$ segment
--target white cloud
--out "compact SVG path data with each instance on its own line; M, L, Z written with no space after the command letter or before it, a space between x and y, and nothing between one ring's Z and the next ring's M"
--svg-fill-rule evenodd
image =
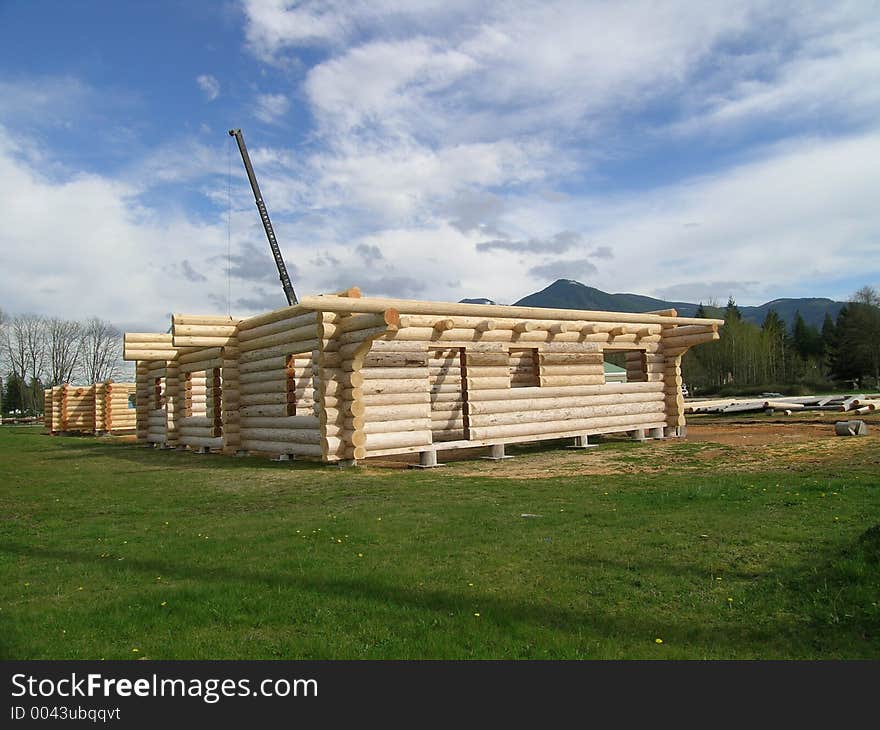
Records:
M290 106L290 101L286 95L280 94L259 94L256 98L256 108L253 114L260 120L267 123L276 123L288 110Z
M214 76L207 74L197 76L196 81L207 101L214 101L220 96L220 83Z

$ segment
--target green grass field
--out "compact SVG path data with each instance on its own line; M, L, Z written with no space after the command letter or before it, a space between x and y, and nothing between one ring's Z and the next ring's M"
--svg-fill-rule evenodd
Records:
M522 457L499 465L465 460L430 472L376 467L344 471L320 465L158 451L107 439L48 437L35 428L5 427L0 429L0 656L5 659L372 658L880 658L880 453L878 437L824 440L822 449L801 448L799 458L752 458L746 467L735 447L703 442L610 442L586 453L549 446L511 450Z

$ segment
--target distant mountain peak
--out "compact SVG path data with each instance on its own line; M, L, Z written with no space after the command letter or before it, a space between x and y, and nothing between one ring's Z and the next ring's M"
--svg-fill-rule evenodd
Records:
M597 310L620 312L643 312L673 308L677 310L680 316L694 316L699 308L695 303L668 301L642 295L626 293L609 293L570 279L558 279L540 291L529 295L517 301L515 305L570 309ZM770 309L775 309L778 315L791 327L796 312L800 312L805 321L813 326L820 327L827 312L834 319L844 303L826 298L780 298L758 306L738 306L743 319L761 325Z
M458 301L460 303L477 304L485 304L494 305L497 303L491 299L485 298L466 298Z

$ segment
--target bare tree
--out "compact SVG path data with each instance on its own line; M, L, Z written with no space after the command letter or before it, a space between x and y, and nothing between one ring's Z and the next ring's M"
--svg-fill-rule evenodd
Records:
M53 386L70 382L79 363L81 349L81 331L82 327L78 322L52 317L46 321L46 329L48 356L48 384Z
M41 382L45 373L46 355L46 320L37 314L15 315L0 331L0 341L5 359L12 374L19 378L25 387L24 400L25 408L38 411L41 403L42 387Z
M94 317L81 326L80 341L80 361L79 370L82 380L86 383L95 383L117 377L122 369L121 361L122 335L120 331L110 323Z

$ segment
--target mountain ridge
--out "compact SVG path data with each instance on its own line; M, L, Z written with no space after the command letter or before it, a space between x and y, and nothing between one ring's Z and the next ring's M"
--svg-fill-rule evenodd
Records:
M515 306L531 306L570 309L586 309L622 312L643 312L662 309L675 308L681 316L694 316L699 305L695 303L665 300L631 293L609 293L570 279L559 279L543 289L528 295L515 302ZM790 328L798 310L807 324L821 328L826 312L834 319L845 303L825 298L778 298L757 306L737 305L744 320L761 325L770 309L774 309Z

